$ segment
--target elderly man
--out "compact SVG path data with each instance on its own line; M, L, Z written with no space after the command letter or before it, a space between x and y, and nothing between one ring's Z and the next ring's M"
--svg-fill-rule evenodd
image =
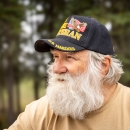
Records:
M89 17L74 15L70 15L66 20L61 27L55 39L45 39L37 40L35 44L35 49L39 52L45 52L50 51L52 54L54 59L54 63L50 64L47 71L48 75L48 84L45 96L36 101L35 101L28 105L23 113L19 115L18 119L14 123L13 125L9 127L9 130L130 130L130 89L124 86L118 82L123 72L121 62L113 57L114 53L109 32L103 25L93 18Z

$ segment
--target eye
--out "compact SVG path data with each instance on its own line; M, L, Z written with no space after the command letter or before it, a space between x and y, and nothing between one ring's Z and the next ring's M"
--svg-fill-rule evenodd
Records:
M55 55L54 54L53 59L57 59L58 57L59 56Z
M71 59L75 60L77 59L73 56L70 55L66 56L66 58L71 60Z

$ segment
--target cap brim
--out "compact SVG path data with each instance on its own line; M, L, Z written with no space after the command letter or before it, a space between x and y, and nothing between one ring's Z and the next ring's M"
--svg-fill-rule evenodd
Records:
M71 52L83 50L86 48L77 45L65 40L58 38L54 38L56 39L41 39L36 41L34 45L36 51L41 52L46 52L50 51L50 48L53 48L61 51L70 52Z

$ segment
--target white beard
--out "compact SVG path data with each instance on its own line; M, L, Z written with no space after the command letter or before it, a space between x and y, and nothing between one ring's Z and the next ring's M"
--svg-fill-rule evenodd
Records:
M47 95L50 107L51 107L56 115L63 116L70 116L75 119L83 119L86 113L96 110L102 106L104 101L104 97L102 93L101 87L102 85L101 81L101 77L98 70L93 70L92 68L88 69L87 70L85 73L78 75L72 76L68 73L62 74L54 74L52 70L53 66L54 65L50 65L48 71L47 70L49 77L48 84L46 92L46 96ZM63 80L64 81L59 81L59 80Z

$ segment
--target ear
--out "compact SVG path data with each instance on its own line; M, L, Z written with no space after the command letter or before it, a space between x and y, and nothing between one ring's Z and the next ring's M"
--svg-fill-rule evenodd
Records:
M104 59L103 61L102 59L102 73L103 77L107 74L111 64L111 57L108 55L106 55Z

